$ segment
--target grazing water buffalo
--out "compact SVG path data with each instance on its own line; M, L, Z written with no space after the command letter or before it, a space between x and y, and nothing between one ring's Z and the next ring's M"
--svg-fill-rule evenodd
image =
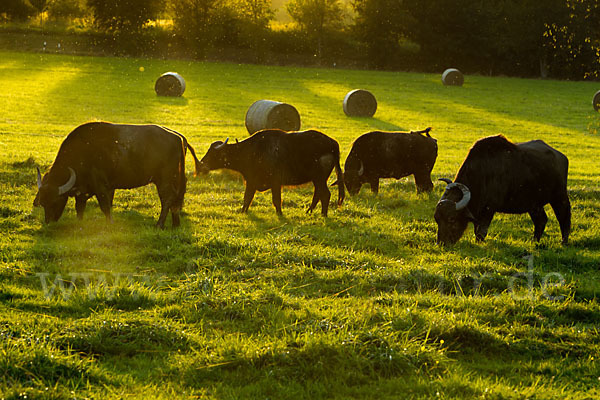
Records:
M266 129L258 132L246 139L234 144L228 144L228 140L213 142L200 163L201 171L206 172L217 169L225 168L240 172L243 176L246 183L242 213L247 211L256 192L271 189L273 205L275 206L277 214L282 215L281 187L285 185L298 185L310 182L314 183L314 194L308 212L312 211L320 200L323 216L327 216L330 197L327 181L333 169L335 168L339 184L338 206L342 204L345 195L343 175L339 161L339 146L336 141L320 132L313 130L287 133L277 129Z
M567 244L571 226L571 210L567 190L568 158L539 139L517 144L511 142L501 135L481 139L474 144L459 170L454 181L443 179L448 184L445 191L437 205L434 216L438 226L438 244L452 244L458 241L463 234L469 222L473 222L477 240L484 240L493 217L496 212L515 214L528 213L534 223L534 237L536 241L540 240L548 219L543 207L549 203L553 209L560 226L563 244Z
M42 177L38 168L37 175L38 192L33 205L44 207L45 213L45 223L56 221L62 216L68 197L75 197L77 216L82 219L88 198L95 195L100 207L109 221L115 189L128 189L143 186L152 183L156 184L161 203L161 213L157 223L158 227L163 228L169 209L172 214L172 223L175 228L180 224L179 212L182 207L186 187L185 166L185 155L188 148L194 157L198 173L199 162L192 147L188 143L184 136L174 131L154 125L121 125L102 122L91 122L79 126L67 136L61 145L55 160L49 171Z
M372 191L378 194L380 178L394 178L398 179L413 174L418 193L431 191L433 187L430 175L437 157L437 141L429 135L430 127L425 130L407 133L403 132L386 132L376 131L367 133L356 139L348 156L345 163L344 180L349 193L354 195L358 193L364 183L369 183Z

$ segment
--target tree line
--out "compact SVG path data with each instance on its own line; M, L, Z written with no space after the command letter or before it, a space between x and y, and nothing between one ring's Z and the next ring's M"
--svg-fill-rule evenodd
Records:
M398 69L428 71L440 71L448 67L456 67L467 73L570 79L598 79L600 72L600 0L348 0L289 0L284 7L294 23L283 27L272 23L275 15L271 0L1 0L0 5L0 21L24 20L44 15L51 19L86 19L97 31L116 39L125 52L134 53L148 47L147 43L168 38L190 56L201 60L216 49L240 50L252 55L254 61L270 59L267 54L295 54L309 63L327 65L338 63L378 69ZM173 22L157 30L155 21L165 20Z

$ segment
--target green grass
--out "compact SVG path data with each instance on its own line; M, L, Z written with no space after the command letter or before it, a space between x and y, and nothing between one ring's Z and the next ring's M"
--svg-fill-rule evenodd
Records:
M78 57L0 52L0 391L3 398L278 398L493 398L587 399L599 397L599 324L600 196L599 189L600 117L590 105L597 84L468 76L464 88L443 87L439 75L129 59ZM283 191L284 217L277 217L268 193L258 194L247 216L240 214L244 182L235 173L217 172L194 179L191 157L187 161L189 180L181 229L160 231L153 228L160 209L154 187L116 192L113 224L107 224L93 200L82 223L76 219L72 200L59 223L43 226L41 210L33 210L36 166L49 167L63 138L76 126L88 120L162 124L184 133L201 156L215 139L245 138L244 117L248 106L257 99L274 99L294 104L302 116L303 128L317 128L339 141L344 159L355 137L372 129L416 130L431 126L440 148L433 178L453 176L475 139L501 133L516 141L541 138L566 154L570 161L569 191L574 212L571 245L563 248L553 212L541 243L532 242L533 226L528 217L500 215L493 221L486 243L476 243L471 229L456 246L444 249L435 245L436 225L431 216L445 185L439 182L431 195L416 195L413 179L383 181L379 196L372 195L367 187L324 220L319 214L305 215L313 187L288 188ZM356 87L374 92L380 105L374 119L344 117L340 103L345 94ZM156 77L172 69L185 76L188 88L183 98L159 99L152 90Z

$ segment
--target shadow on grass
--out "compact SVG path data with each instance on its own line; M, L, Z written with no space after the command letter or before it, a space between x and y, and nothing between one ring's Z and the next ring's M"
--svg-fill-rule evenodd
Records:
M380 119L375 117L347 117L351 120L365 123L372 127L372 130L395 131L410 131L404 128L397 125Z
M36 168L39 167L41 171L45 171L48 166L41 164L32 157L30 157L25 160L11 163L0 163L0 182L4 182L13 186L35 186L36 182Z
M157 94L156 99L157 102L163 104L161 105L174 106L186 106L189 104L189 100L185 97L184 96L180 97L172 97L158 96Z

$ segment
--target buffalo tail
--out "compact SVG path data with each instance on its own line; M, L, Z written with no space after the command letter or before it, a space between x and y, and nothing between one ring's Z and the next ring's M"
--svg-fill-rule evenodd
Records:
M196 155L195 151L192 146L188 143L186 143L187 147L192 155L194 159L195 165L195 171L194 176L198 176L200 173L200 162Z
M345 196L345 186L343 173L340 165L339 156L339 151L336 158L336 163L335 168L337 177L338 195L338 206L342 206Z

